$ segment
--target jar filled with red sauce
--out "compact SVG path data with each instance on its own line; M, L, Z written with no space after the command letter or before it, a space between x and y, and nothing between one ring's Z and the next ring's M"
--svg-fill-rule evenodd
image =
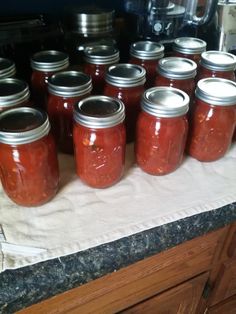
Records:
M146 88L153 87L154 85L155 80L156 76L156 69L159 59L163 58L164 56L164 46L161 44L156 42L148 41L141 41L131 44L130 49L130 58L129 62L133 64L137 64L144 67L146 71L146 85L145 83Z
M186 116L189 106L189 98L187 94L179 89L168 87L154 87L145 91L141 103L142 109L137 122L135 149L136 161L139 167L145 172L152 175L164 175L174 171L179 167L182 162L184 153L188 129L188 121Z
M114 97L120 99L124 103L125 107L125 121L127 142L132 142L135 138L135 131L137 118L140 111L140 103L144 89L146 71L142 66L132 64L124 63L111 66L107 71L105 78L106 82L104 90L104 95Z
M195 105L192 118L189 138L188 151L189 154L200 161L206 161L204 162L214 161L224 156L231 144L233 134L236 122L236 83L231 81L220 78L207 78L199 81L196 90L196 94Z
M157 67L157 74L155 82L155 86L167 86L177 88L182 90L188 94L191 99L195 89L195 78L197 71L197 64L193 61L189 59L185 58L177 57L168 57L160 60Z
M198 71L197 80L198 80L209 77L216 77L228 79L234 81L235 81L235 74L234 72L236 68L236 56L230 53L222 51L207 51L203 53L202 52L201 59Z
M14 77L16 73L16 69L15 64L12 60L5 58L0 58L0 79L9 78Z
M27 83L21 80L14 78L7 78L3 79L0 79L0 112L7 110L11 108L26 106L30 106L30 99L29 101L30 95L29 88Z
M69 58L67 54L63 52L51 50L41 51L34 54L31 59L31 66L32 70L31 81L31 90L33 99L36 106L46 110L47 99L47 95L48 91L47 88L48 78L55 73L62 70L66 69L69 65Z
M126 142L125 135L125 127L123 122L125 117L123 102L115 98L96 95L98 96L91 96L82 100L75 106L74 117L75 122L74 127L73 134L75 153L76 167L77 173L81 180L88 185L95 188L105 188L114 184L120 180L124 172L125 154L125 146Z
M85 48L84 53L85 64L84 67L84 72L92 77L93 89L93 94L100 95L98 94L103 94L105 82L105 74L108 67L119 62L119 51L113 46L99 45L89 46L89 47Z
M73 141L72 137L73 129L73 113L74 105L80 100L90 95L92 88L92 81L90 76L82 72L74 71L62 71L51 76L48 80L48 89L49 93L48 95L47 110L49 117L52 129L53 134L59 149L61 152L66 153L73 154Z
M55 143L50 131L50 124L46 113L33 108L25 107L6 110L0 114L0 175L3 188L6 193L12 201L19 205L26 206L36 206L41 205L49 201L56 193L58 189L59 174L57 157Z
M172 47L175 56L177 57L188 58L194 61L198 64L199 64L201 58L201 54L205 51L206 51L206 42L203 40L198 38L190 37L179 37L174 40Z

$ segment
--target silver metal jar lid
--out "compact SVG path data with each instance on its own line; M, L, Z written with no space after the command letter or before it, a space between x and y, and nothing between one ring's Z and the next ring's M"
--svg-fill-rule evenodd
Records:
M28 100L30 96L29 88L27 83L24 81L14 78L6 78L0 80L0 109L7 109L8 107L12 107L22 103Z
M16 69L15 64L12 60L5 58L0 58L0 79L8 78L14 76L16 72Z
M133 64L125 63L119 63L121 64L114 65L109 67L106 73L105 79L107 83L119 87L133 87L137 86L142 85L146 82L146 70L141 66Z
M95 45L93 46L89 46L85 48L84 53L85 57L84 58L86 62L94 64L98 64L102 65L118 63L119 61L119 51L115 47L106 45Z
M72 25L73 31L84 36L95 35L112 32L113 28L114 17L115 11L113 10L101 10L103 9L85 7L85 8L81 7L80 9L74 8L73 13L69 16L71 20L68 22Z
M156 42L148 41L140 41L133 43L130 47L130 55L136 58L146 60L156 60L164 57L164 45L161 44Z
M75 97L89 93L92 89L92 80L90 76L82 72L76 71L63 71L52 75L48 80L48 92L54 95L66 97Z
M84 126L91 128L97 128L99 129L104 128L108 128L119 124L124 121L125 117L125 110L123 102L116 98L100 95L95 96L91 96L84 99L80 101L75 105L74 116L74 120L78 123Z
M200 54L206 50L206 42L203 40L198 38L190 37L181 37L175 39L173 45L173 50L181 53L188 54Z
M200 64L206 68L215 71L234 71L236 68L236 56L230 53L222 51L217 51L211 50L213 51L207 51L202 53L201 57Z
M18 145L30 143L40 139L48 134L50 129L50 126L47 114L43 111L37 109L26 107L19 107L21 108L10 109L1 113L0 114L0 142L5 144Z
M221 78L207 78L200 80L197 84L197 86L195 92L196 97L202 100L203 101L213 105L225 106L236 105L236 83L230 80L228 80Z
M162 58L159 62L157 66L157 72L161 75L167 78L174 79L180 79L178 80L185 79L193 78L196 76L197 64L193 61L189 59L185 58L177 57L169 57L165 58Z
M146 112L154 116L161 117L176 117L184 115L188 112L189 106L189 97L186 93L179 89L174 88L165 86L159 87L154 87L147 89L144 93L141 102L141 108Z
M48 50L44 51L41 51L34 54L31 59L31 65L32 69L45 72L56 71L62 70L69 66L69 58L67 54L63 52L52 50Z

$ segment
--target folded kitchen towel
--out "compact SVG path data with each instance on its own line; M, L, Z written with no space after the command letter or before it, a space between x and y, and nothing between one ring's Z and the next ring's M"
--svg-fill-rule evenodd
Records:
M120 182L108 189L93 189L82 183L75 173L74 160L72 156L64 155L59 156L60 161L61 181L59 192L53 200L43 206L28 208L15 205L5 194L0 186L0 270L20 267L87 249L101 244L110 242L129 235L199 213L215 209L236 201L236 144L234 144L224 158L214 162L202 163L190 157L186 157L181 167L171 174L163 176L152 176L145 173L134 164L133 145L127 145L126 169L124 176Z

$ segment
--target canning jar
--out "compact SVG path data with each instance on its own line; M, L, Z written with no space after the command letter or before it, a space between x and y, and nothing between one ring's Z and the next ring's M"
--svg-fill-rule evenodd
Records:
M142 109L137 122L135 149L136 161L139 167L144 171L152 175L163 175L175 171L180 165L183 158L187 135L188 129L188 121L186 116L189 106L189 96L184 92L178 89L169 87L154 87L145 91L141 104Z
M15 64L12 60L5 58L0 58L0 79L9 78L14 77L14 76L16 73L16 69Z
M179 57L187 58L192 60L199 64L201 58L201 54L205 51L206 51L206 42L203 40L198 38L190 37L179 37L174 40L172 47L174 54L174 56Z
M90 95L92 88L92 81L90 76L82 72L74 71L62 71L51 76L48 80L48 92L49 90L47 105L47 110L52 128L52 132L56 141L58 147L61 152L66 153L73 154L73 141L72 137L73 129L73 113L74 105L80 100Z
M156 69L159 58L160 59L164 57L164 46L161 44L156 42L148 41L139 41L132 44L131 43L130 50L130 58L129 62L133 64L137 64L144 67L146 71L146 82L145 84L146 88L153 87L154 85L155 80L156 76Z
M230 146L236 122L236 83L222 78L207 78L199 81L197 85L196 92L195 106L192 118L189 138L188 151L191 156L201 161L214 161L224 156Z
M30 95L29 88L27 83L21 80L14 78L6 78L0 80L0 112L11 108L30 105L30 99L29 101Z
M125 107L125 111L126 119L125 117L126 134L127 142L131 142L134 141L135 135L135 130L137 118L140 111L140 103L142 95L145 89L144 89L146 70L141 66L133 64L123 63L121 64L114 65L108 68L105 78L106 82L104 90L104 95L114 97L120 99L124 103Z
M125 117L123 102L115 98L97 95L99 96L91 96L82 100L75 106L74 117L75 121L73 135L75 151L76 168L78 176L80 177L83 182L92 187L99 188L105 188L114 184L120 180L123 174L125 158L125 127L123 122Z
M53 138L49 131L50 127L49 121L46 113L33 108L25 107L6 110L0 114L0 175L3 188L10 199L18 205L27 206L36 206L41 205L47 202L57 193L59 177L58 164L56 150Z
M59 71L66 69L69 65L69 58L67 54L63 52L52 50L47 50L45 51L41 51L34 54L31 59L31 66L32 70L31 81L31 89L32 95L35 105L43 109L46 109L47 99L47 95L48 91L47 88L48 78L53 74Z
M177 88L182 90L188 94L191 99L195 89L195 79L197 67L197 64L193 61L189 59L185 58L177 57L168 57L160 60L157 67L157 74L155 82L155 86L167 86Z
M227 52L221 51L207 51L203 53L202 52L201 59L198 71L197 80L198 80L209 77L218 77L227 79L235 81L235 74L234 72L236 68L236 57L232 54Z
M113 46L99 45L89 46L89 47L85 48L84 53L85 64L84 67L84 72L92 77L93 89L93 94L100 95L98 94L103 94L105 82L105 74L108 67L119 62L119 51Z

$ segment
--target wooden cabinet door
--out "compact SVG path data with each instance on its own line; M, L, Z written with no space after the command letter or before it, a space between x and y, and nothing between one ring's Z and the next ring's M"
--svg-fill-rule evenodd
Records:
M219 272L212 294L209 304L212 306L234 295L236 295L236 257L234 258L227 260L229 261L224 262Z
M214 306L209 308L206 313L209 314L236 314L236 295Z
M141 303L126 310L120 313L131 314L129 313L142 314L146 313L149 314L195 314L200 299L206 282L208 277L208 273L204 273L186 282L168 290Z

